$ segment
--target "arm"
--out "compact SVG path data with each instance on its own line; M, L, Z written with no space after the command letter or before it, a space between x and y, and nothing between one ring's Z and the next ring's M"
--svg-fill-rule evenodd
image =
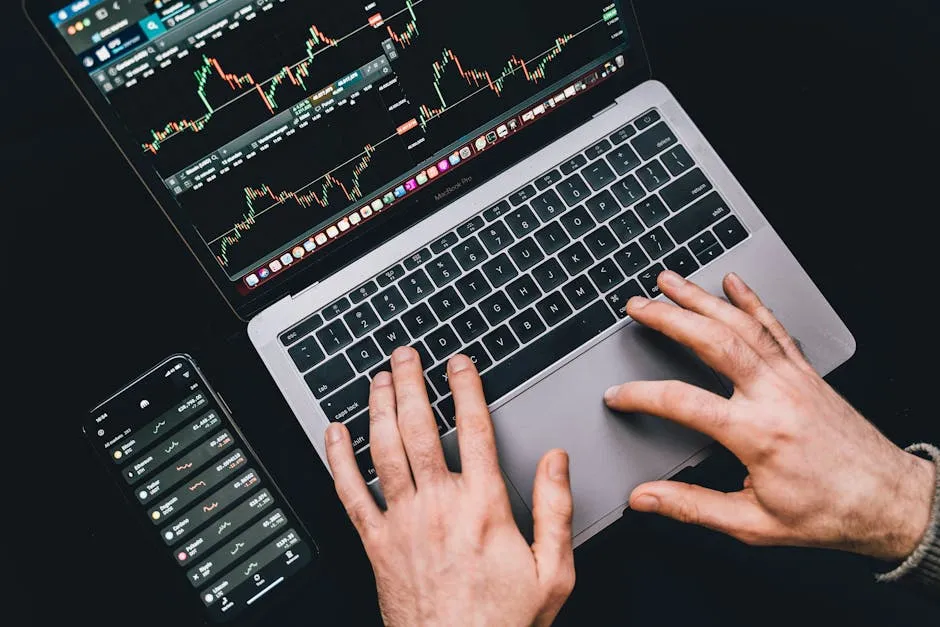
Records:
M373 379L369 404L371 452L388 506L386 511L379 510L357 467L348 431L342 424L332 424L326 434L328 459L333 471L337 492L360 536L374 569L382 618L388 625L550 625L574 586L574 565L571 537L572 504L567 457L561 450L547 453L538 466L533 491L534 544L529 547L514 522L497 458L493 426L476 369L470 359L459 354L448 362L448 377L454 400L462 473L451 473L446 467L438 432L426 392L420 357L412 348L399 348L392 354L392 374L381 372Z
M897 448L831 388L810 365L782 325L737 275L729 275L723 284L730 303L717 298L674 273L666 272L659 277L660 288L675 304L635 297L627 306L632 318L692 348L707 364L728 377L735 386L730 400L681 382L631 382L608 390L605 400L615 410L656 414L710 435L736 455L750 471L740 491L727 494L677 482L661 481L638 486L631 495L631 507L637 511L654 512L727 533L749 544L813 546L844 550L890 561L902 561L918 552L924 554L916 564L929 567L931 525L936 526L934 495L937 489L935 463ZM940 588L940 555L935 551L932 574L924 573Z

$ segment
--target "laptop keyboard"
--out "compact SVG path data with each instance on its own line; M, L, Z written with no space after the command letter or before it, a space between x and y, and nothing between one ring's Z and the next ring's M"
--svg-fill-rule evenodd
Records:
M658 296L657 276L667 268L687 277L748 237L748 233L657 111L652 110L532 181L455 229L446 233L283 334L279 338L328 418L348 425L360 470L369 483L377 479L369 451L368 383L377 371L390 370L389 357L397 346L410 345L419 352L426 375L426 385L441 436L454 429L454 405L447 382L446 359L459 352L471 357L481 374L488 403L495 402L625 318L625 305L633 295Z

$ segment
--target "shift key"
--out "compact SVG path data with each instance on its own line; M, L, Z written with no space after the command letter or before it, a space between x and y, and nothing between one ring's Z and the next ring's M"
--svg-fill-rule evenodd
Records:
M708 227L731 213L730 209L717 192L713 192L667 221L664 225L677 244L682 244Z

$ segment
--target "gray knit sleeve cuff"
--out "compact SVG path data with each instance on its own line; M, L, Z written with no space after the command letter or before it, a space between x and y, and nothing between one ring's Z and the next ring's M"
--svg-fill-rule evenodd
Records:
M935 490L932 504L930 521L920 544L902 564L890 572L876 575L876 581L883 582L903 581L924 585L936 592L940 592L940 448L927 444L915 444L905 449L908 453L919 454L931 458L937 467Z

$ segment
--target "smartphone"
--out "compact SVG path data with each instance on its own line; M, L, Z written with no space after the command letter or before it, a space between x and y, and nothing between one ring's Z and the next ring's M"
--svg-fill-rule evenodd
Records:
M185 354L169 357L92 410L82 429L123 493L156 550L165 554L168 576L180 577L197 613L200 604L213 622L227 622L240 616L248 618L286 592L302 570L315 560L319 550L241 433L221 397L213 391L193 360Z

